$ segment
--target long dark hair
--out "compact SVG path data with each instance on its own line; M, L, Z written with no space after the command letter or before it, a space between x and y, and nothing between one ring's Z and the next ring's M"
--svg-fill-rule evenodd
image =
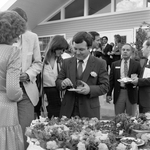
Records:
M56 50L63 49L64 50L68 49L69 46L67 42L64 37L60 35L57 35L53 37L48 44L45 51L45 59L44 60L47 65L49 58L50 60L51 55L55 54L56 52Z

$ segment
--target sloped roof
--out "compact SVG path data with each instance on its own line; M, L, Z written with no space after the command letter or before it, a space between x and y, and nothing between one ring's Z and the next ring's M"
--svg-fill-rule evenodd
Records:
M32 30L41 22L51 14L54 12L67 2L70 0L18 0L8 9L10 10L16 7L20 7L21 8L27 13L28 19L29 28Z

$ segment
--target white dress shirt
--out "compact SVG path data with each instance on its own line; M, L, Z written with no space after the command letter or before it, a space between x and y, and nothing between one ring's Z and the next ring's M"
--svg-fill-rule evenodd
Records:
M43 72L43 87L55 87L56 86L55 82L57 78L58 74L57 67L57 60L56 58L53 69L50 64L45 64Z

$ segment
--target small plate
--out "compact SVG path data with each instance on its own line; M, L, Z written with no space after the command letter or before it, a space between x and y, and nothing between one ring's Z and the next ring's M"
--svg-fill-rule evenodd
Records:
M141 146L145 144L145 142L141 139L136 139L133 137L123 137L120 141L125 145L131 145L132 142L134 142L138 145L136 146ZM131 143L128 143L127 140L129 140L130 141L131 139Z
M68 89L68 91L72 91L77 92L81 91L81 89L77 89L71 88L72 89Z
M130 78L121 78L123 79L119 79L116 81L125 83L132 82L132 79Z
M140 130L132 129L132 131L139 133L149 133L150 131L150 130Z

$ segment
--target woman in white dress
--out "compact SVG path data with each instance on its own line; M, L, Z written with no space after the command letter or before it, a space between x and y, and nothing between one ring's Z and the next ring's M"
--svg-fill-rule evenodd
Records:
M5 12L0 12L0 150L24 150L24 147L22 131L21 127L19 124L18 120L17 103L22 97L23 92L22 91L19 84L19 78L21 71L21 63L20 50L16 47L12 46L13 43L17 40L20 35L24 33L26 28L26 24L24 20L15 12L11 11L3 11Z

